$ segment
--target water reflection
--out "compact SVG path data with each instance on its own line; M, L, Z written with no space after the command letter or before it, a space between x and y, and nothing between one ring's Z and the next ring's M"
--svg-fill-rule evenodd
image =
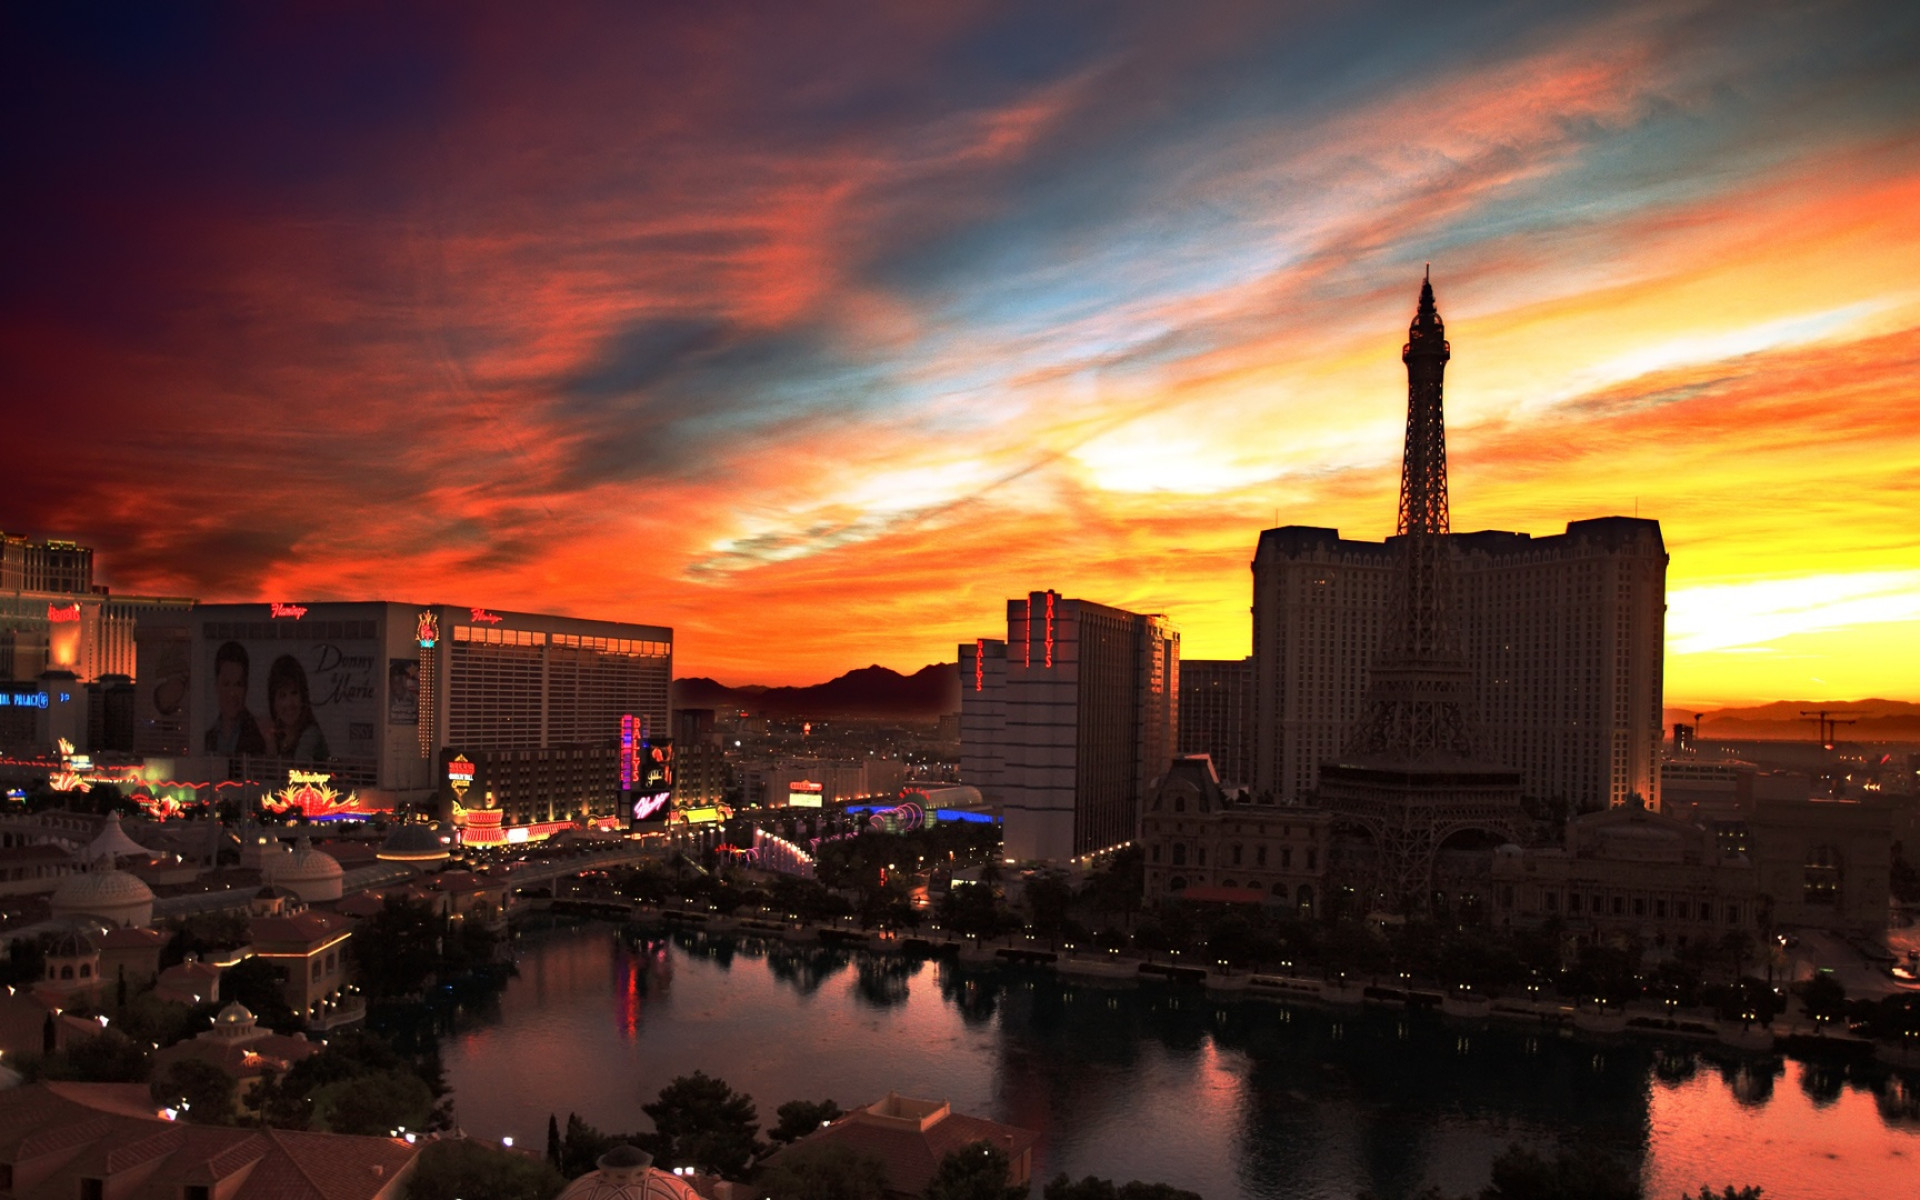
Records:
M1043 1132L1037 1172L1165 1179L1209 1197L1406 1196L1438 1183L1449 1196L1479 1190L1491 1159L1514 1140L1541 1148L1594 1144L1643 1166L1650 1196L1730 1183L1758 1183L1772 1194L1827 1196L1894 1191L1920 1146L1920 1088L1869 1059L1750 1057L1710 1045L1574 1039L1550 1028L1449 1022L1435 1014L1217 999L1196 988L1168 985L1110 988L1019 969L974 969L902 956L691 932L619 942L593 929L521 942L522 968L493 1015L470 1018L445 1051L460 1121L474 1136L535 1135L549 1111L574 1112L606 1128L642 1127L638 1107L674 1075L702 1068L753 1094L764 1117L786 1099L831 1097L851 1106L896 1090L946 1096L960 1107Z

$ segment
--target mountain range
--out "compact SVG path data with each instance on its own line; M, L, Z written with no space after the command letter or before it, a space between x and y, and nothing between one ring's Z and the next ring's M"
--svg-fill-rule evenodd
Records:
M674 704L680 708L735 708L759 716L805 719L847 717L928 720L960 710L960 683L957 663L931 664L908 676L878 665L857 669L821 684L802 686L725 685L705 676L674 680Z
M1857 701L1780 701L1752 707L1733 707L1706 711L1699 724L1699 736L1711 739L1814 741L1817 736L1817 717L1809 715L1824 710L1841 720L1855 723L1837 725L1834 736L1841 742L1920 741L1920 704L1882 699L1866 699ZM1665 723L1694 723L1695 711L1670 707L1665 710Z

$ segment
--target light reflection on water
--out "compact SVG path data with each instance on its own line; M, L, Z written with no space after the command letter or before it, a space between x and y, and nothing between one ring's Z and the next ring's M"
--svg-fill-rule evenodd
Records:
M702 1069L754 1095L764 1127L784 1100L832 1098L849 1107L889 1092L949 1098L957 1108L1042 1131L1036 1179L1059 1173L1168 1181L1213 1199L1406 1195L1437 1182L1451 1195L1479 1190L1493 1157L1515 1139L1543 1147L1593 1141L1642 1163L1652 1200L1711 1185L1758 1183L1783 1199L1906 1194L1920 1150L1920 1108L1910 1087L1873 1069L1738 1058L1627 1041L1588 1043L1528 1028L1455 1024L1386 1010L1335 1010L1258 1001L1218 1002L1191 988L1103 988L1038 974L967 970L930 962L723 938L656 941L629 952L604 925L539 935L519 943L519 970L495 1012L472 1016L444 1047L459 1122L471 1135L541 1146L548 1113L620 1131L647 1127L639 1107L674 1076Z

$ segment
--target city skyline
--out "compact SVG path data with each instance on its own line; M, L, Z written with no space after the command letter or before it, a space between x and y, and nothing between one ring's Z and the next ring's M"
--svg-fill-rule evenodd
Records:
M1593 11L1391 9L1306 18L1257 6L1085 13L958 7L741 19L604 8L570 22L511 11L318 16L15 13L24 188L10 194L3 392L19 446L0 527L88 541L114 590L242 602L380 595L674 626L678 674L774 684L818 681L872 661L910 672L989 625L1006 597L1042 587L1172 619L1193 659L1248 654L1249 567L1260 529L1300 523L1370 540L1392 532L1404 385L1398 349L1427 262L1448 321L1453 527L1558 534L1570 520L1615 514L1658 518L1669 550L1666 693L1669 703L1920 697L1920 442L1908 398L1920 298L1920 83L1908 78L1920 17L1890 4L1779 12L1646 5Z

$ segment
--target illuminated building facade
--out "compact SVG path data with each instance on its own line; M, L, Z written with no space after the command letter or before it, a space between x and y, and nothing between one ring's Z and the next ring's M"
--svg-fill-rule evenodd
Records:
M672 633L667 628L463 607L376 602L205 605L140 623L135 709L136 740L142 754L174 758L181 778L247 779L277 786L293 772L328 774L332 788L391 804L486 807L488 795L508 827L612 814L618 798L622 717L662 731L668 722ZM459 787L449 772L458 761Z
M1231 660L1182 660L1179 679L1179 753L1208 755L1220 778L1231 785L1249 786L1253 783L1254 687L1253 659Z
M1062 861L1130 843L1136 835L1141 801L1171 759L1178 729L1179 635L1164 616L1138 614L1045 591L1008 601L1005 642L977 641L960 646L963 780L1004 808L1006 856L1020 860ZM968 763L975 764L978 775L965 774Z
M63 691L75 707L71 720L33 723L0 719L0 751L43 754L53 751L55 737L64 736L81 752L132 752L129 729L119 713L110 715L98 706L107 698L119 699L111 686L104 696L99 683L125 682L135 671L134 632L140 619L159 614L184 612L192 607L192 600L111 595L93 584L93 550L66 541L39 541L0 532L0 679L17 691L37 686L56 706Z
M1141 819L1140 841L1144 852L1144 894L1149 902L1172 897L1258 904L1302 917L1317 915L1325 901L1325 881L1330 863L1332 815L1316 807L1257 805L1243 792L1227 790L1205 754L1179 756L1151 794Z

